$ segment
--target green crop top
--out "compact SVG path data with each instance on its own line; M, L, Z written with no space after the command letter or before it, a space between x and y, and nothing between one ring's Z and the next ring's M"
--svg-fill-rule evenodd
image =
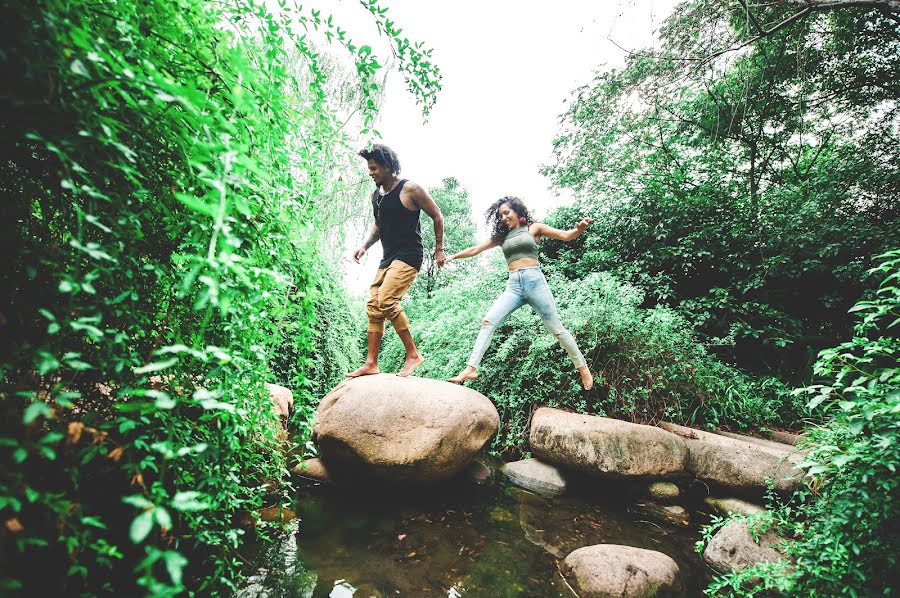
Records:
M501 248L508 264L514 260L526 258L538 259L538 252L537 243L535 239L531 234L527 226L521 226L515 228L508 233L505 239L501 244Z

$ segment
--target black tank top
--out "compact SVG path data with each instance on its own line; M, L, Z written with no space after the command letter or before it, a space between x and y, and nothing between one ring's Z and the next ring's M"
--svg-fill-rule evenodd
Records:
M422 264L424 251L422 241L419 217L420 209L410 210L405 207L400 200L400 192L407 181L403 178L391 192L381 197L377 189L372 196L373 213L378 227L383 250L383 257L378 268L385 268L394 260L400 260L418 270Z

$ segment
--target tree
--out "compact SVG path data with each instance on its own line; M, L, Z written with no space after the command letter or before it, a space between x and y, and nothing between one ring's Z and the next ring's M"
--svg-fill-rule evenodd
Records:
M575 248L549 243L548 250L565 258L570 276L582 276L593 269L610 269L648 290L648 302L672 305L695 322L705 341L728 359L755 370L790 376L807 371L818 350L837 341L850 327L846 311L868 287L861 281L870 257L898 243L900 164L896 156L900 60L900 23L892 15L861 8L819 12L743 47L741 52L715 54L732 39L745 39L754 25L742 5L699 1L681 4L663 26L661 52L633 52L624 68L598 74L592 84L576 89L555 143L556 163L546 169L557 185L573 188L581 199L576 209L596 214L597 223ZM790 7L778 5L752 14L760 22L778 21ZM568 218L565 208L555 217Z
M474 244L476 227L473 221L468 193L453 176L442 179L442 187L429 189L430 193L441 210L444 220L444 246L448 255ZM433 226L424 226L422 232L424 251L421 282L414 287L413 294L422 283L426 296L431 297L432 293L453 276L460 276L467 272L471 264L465 263L455 265L453 275L447 272L440 274L434 260L435 244Z

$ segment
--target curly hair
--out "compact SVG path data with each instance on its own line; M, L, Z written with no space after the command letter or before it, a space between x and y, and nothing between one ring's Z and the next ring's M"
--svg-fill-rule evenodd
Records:
M367 160L372 160L377 163L390 169L393 174L399 174L401 169L400 163L399 159L394 151L385 145L381 144L373 144L371 149L364 149L359 151L358 155Z
M530 226L534 221L528 209L520 198L512 196L505 196L494 202L485 212L486 222L491 236L491 240L500 243L504 241L509 231L508 227L503 221L500 215L500 208L505 204L509 204L510 207L520 218L525 217L525 226Z

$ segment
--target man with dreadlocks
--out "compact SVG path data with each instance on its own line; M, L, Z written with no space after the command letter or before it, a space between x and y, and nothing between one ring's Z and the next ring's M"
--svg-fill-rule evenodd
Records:
M359 151L359 155L367 160L369 175L377 186L371 200L375 220L366 239L353 255L353 259L358 263L370 246L381 240L383 256L370 289L371 295L367 303L368 329L368 350L365 362L359 369L347 374L349 378L379 373L378 358L386 320L390 321L401 340L406 352L405 362L398 372L398 376L408 376L425 360L416 349L409 327L409 321L399 301L412 285L422 264L424 252L419 219L422 210L433 220L436 247L435 258L438 267L442 267L446 259L443 249L443 217L437 205L424 188L408 180L399 178L400 164L396 153L383 144L374 144L371 149Z

